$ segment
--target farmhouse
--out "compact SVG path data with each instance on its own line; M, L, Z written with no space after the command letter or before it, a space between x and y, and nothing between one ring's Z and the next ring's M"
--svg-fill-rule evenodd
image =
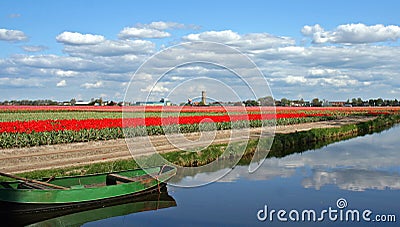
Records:
M346 102L344 101L330 101L330 105L334 107L341 107L345 106Z
M81 101L76 101L74 105L79 106L87 106L91 103L88 101L83 101L79 100Z
M158 101L139 101L134 104L137 106L171 106L171 102L169 100L162 98L161 100L157 102Z

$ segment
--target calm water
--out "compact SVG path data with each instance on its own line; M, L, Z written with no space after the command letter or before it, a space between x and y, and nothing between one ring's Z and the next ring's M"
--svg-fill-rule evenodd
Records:
M186 188L168 187L169 194L177 203L173 206L142 212L127 214L86 223L84 226L217 226L229 225L248 226L256 225L263 226L390 226L400 226L400 155L399 142L400 127L397 126L389 130L332 144L320 149L290 155L279 159L273 158L267 159L257 172L249 175L247 166L237 166L233 171L218 182L195 188ZM339 215L337 221L330 220L328 214L324 215L324 220L320 222L306 221L291 222L287 213L288 222L280 222L275 214L271 223L269 215L266 221L262 222L257 219L257 212L268 205L268 212L272 209L278 210L283 209L288 213L292 210L298 210L300 217L303 210L315 210L319 219L321 210L335 209L339 211L356 210L360 212L360 222L354 221L345 221L345 215L341 222ZM367 222L362 219L362 212L367 209L373 211L368 217L374 220L376 214L395 214L397 222L385 223ZM214 174L209 172L182 179L182 181L194 180L199 181L206 175ZM339 198L347 200L347 207L339 209L336 203Z

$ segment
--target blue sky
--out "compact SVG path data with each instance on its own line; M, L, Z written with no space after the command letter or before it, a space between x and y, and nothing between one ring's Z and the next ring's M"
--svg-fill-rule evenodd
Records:
M371 98L400 98L399 59L400 18L398 1L335 1L331 2L311 1L243 1L238 3L230 1L90 1L6 1L0 1L0 100L11 99L46 99L67 100L74 98L87 100L93 97L116 100L122 100L126 89L133 74L143 62L159 50L187 41L209 41L222 43L237 49L252 59L264 74L275 98L299 98L310 99L317 97L332 100L345 100L352 97ZM180 102L199 93L198 89L207 89L208 85L197 82L197 87L188 88L192 93L171 94L178 82L201 76L207 76L211 69L200 65L191 75L187 69L184 76L177 71L173 78L153 86L154 97L169 96ZM143 86L148 87L158 77L148 75ZM215 99L224 99L222 94L214 92ZM238 85L235 90L240 93L241 89ZM146 97L138 94L138 100ZM243 94L240 98L252 98ZM138 91L148 92L144 87ZM213 71L215 77L219 72Z

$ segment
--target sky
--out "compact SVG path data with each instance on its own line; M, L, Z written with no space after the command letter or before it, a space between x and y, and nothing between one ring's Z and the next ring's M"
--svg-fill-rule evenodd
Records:
M233 101L257 98L270 95L277 99L285 98L310 100L316 97L332 101L345 100L357 97L364 99L381 97L387 99L400 98L400 49L399 45L400 31L400 3L396 1L255 1L94 1L44 1L16 1L2 0L0 6L0 100L27 99L51 99L60 101L73 99L84 100L101 97L105 100L128 101L157 100L162 97L166 97L176 104L200 96L202 90L206 90L210 100Z

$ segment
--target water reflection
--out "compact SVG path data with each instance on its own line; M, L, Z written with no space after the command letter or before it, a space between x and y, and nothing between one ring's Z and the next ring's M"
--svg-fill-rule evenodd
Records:
M337 185L340 189L354 191L364 191L368 189L381 190L389 189L394 190L400 190L400 174L387 171L372 170L356 169L339 169L331 171L327 171L318 169L314 169L312 172L312 176L306 178L302 181L302 185L306 188L314 188L319 191L324 185L333 184Z
M274 177L288 177L293 175L299 169L303 170L303 178L302 185L306 188L314 188L318 190L325 185L331 184L336 185L341 189L356 191L363 191L367 189L383 190L388 189L396 190L400 189L400 170L399 168L400 152L398 152L398 135L400 132L400 127L398 126L383 132L365 136L334 144L315 151L311 151L299 154L290 155L280 159L275 158L266 160L261 169L254 174L246 174L246 167L238 167L224 180L233 181L241 177L256 180L265 180Z
M400 132L400 127L398 126L386 131L333 144L329 146L318 149L318 150L292 154L281 158L270 158L264 161L261 167L254 173L248 173L248 166L237 166L227 175L218 181L223 182L234 182L240 179L259 180L267 180L276 177L288 178L296 174L299 169L303 171L302 175L303 179L302 184L304 188L314 188L318 190L325 185L332 184L336 185L341 189L356 191L362 191L368 189L376 189L380 190L389 189L396 190L400 189L400 171L399 167L400 153L398 150L398 135ZM223 161L221 162L220 169L215 169L208 172L199 173L188 176L181 179L183 181L195 181L202 182L219 175L219 171L225 172Z

